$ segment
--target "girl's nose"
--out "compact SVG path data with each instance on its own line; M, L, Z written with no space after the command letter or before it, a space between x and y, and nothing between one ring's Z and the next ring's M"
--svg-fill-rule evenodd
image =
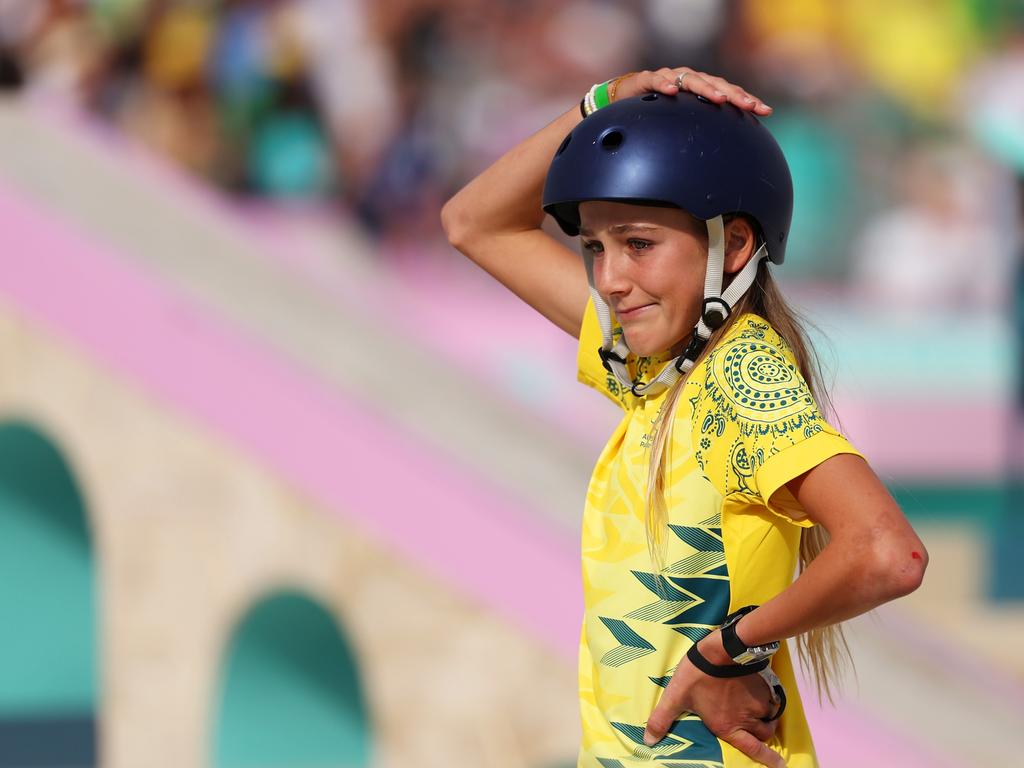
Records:
M629 284L626 261L621 257L607 250L600 259L595 260L594 269L595 286L600 294L607 296L620 295L628 292Z

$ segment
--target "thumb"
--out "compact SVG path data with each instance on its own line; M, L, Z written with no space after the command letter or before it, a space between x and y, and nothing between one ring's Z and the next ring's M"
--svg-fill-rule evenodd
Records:
M781 756L746 730L738 729L721 738L747 756L761 764L770 768L786 768L786 764Z
M643 741L648 747L653 746L664 738L674 722L683 711L677 700L666 691L649 717L644 733Z

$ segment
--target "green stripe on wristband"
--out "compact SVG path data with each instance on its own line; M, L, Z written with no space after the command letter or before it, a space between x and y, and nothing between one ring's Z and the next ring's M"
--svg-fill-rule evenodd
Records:
M608 106L611 102L608 93L608 88L611 81L606 81L606 82L599 84L594 87L594 98L595 108L598 109Z

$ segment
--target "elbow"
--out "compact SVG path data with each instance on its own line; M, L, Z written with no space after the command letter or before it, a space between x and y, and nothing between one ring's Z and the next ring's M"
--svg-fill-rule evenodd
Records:
M911 542L904 542L899 545L875 549L871 571L873 576L872 581L878 591L879 602L886 602L911 594L921 586L928 563L928 554L922 543L915 536Z
M442 208L440 216L442 228L449 243L459 251L465 252L470 235L471 218L464 209L457 196L450 199Z

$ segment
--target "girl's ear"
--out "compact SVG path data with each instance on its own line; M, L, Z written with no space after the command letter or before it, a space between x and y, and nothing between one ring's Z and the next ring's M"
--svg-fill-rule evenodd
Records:
M750 223L745 217L738 216L725 223L725 261L724 270L726 274L734 274L738 272L745 266L756 250L756 236L753 228Z

